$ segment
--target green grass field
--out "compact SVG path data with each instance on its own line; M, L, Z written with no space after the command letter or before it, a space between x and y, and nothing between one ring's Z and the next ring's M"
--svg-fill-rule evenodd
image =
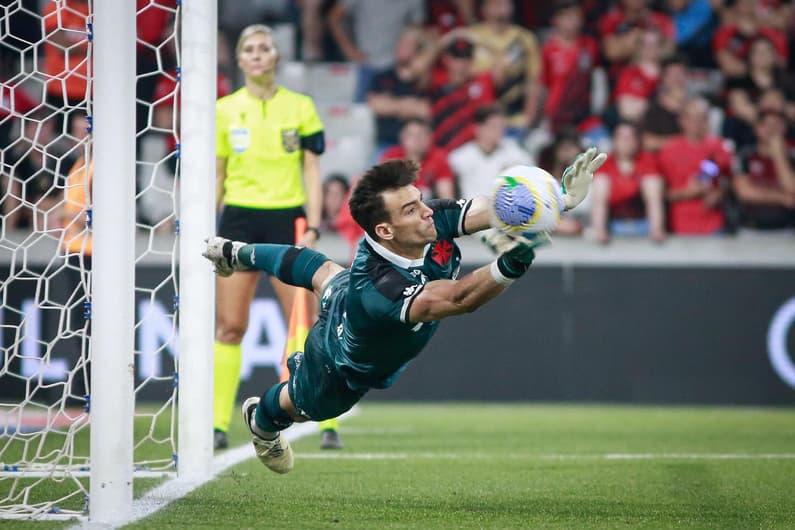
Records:
M320 452L317 434L295 442L296 466L290 475L277 476L252 459L228 470L213 481L129 528L425 528L795 528L795 409L589 406L511 404L467 405L385 405L365 402L358 414L343 421L342 430L346 447L342 452ZM233 444L246 441L241 424L231 433ZM51 523L28 523L25 528L65 526Z

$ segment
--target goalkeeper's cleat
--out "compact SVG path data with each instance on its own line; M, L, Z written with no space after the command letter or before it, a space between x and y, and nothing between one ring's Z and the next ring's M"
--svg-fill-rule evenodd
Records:
M271 439L266 438L255 432L254 426L254 417L257 406L260 400L260 397L250 397L244 401L242 408L243 418L252 436L252 440L256 455L263 464L274 472L282 474L287 473L293 469L294 463L293 453L288 440L279 432L272 433L275 437Z
M338 431L331 429L327 429L321 432L321 437L320 448L326 450L334 450L343 449L343 444L339 435Z
M206 249L201 255L213 263L215 273L223 277L231 276L232 272L249 269L239 262L238 256L238 252L245 243L237 241L232 241L218 236L205 239Z

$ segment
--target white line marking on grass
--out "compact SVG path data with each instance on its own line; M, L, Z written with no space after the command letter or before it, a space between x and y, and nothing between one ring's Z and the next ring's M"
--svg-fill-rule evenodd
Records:
M426 452L416 453L355 453L351 452L337 453L302 453L296 454L296 459L341 460L391 460L424 459L472 460L499 459L550 460L705 460L784 460L795 459L795 453L645 453L617 453L595 454L538 454L504 453L496 454L474 453L430 453Z
M155 513L214 479L227 469L245 460L255 456L252 444L248 441L246 444L224 452L213 458L213 469L211 475L202 480L181 480L178 476L167 481L133 501L132 513L131 517L112 526L85 521L71 527L67 530L103 530L119 527L136 522ZM310 434L318 432L318 424L313 422L296 424L284 432L285 437L291 442ZM355 408L339 417L342 419L353 416L358 412L358 407ZM271 472L263 470L266 474Z

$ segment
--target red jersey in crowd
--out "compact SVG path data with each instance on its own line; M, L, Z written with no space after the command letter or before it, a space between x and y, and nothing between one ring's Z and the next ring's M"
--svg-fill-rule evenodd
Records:
M743 174L747 175L750 181L757 186L773 190L784 191L778 178L778 173L775 164L771 158L758 152L754 149L746 152L740 157L740 169ZM793 163L792 157L789 163Z
M79 101L87 99L88 76L87 71L89 59L87 54L88 50L88 26L90 11L87 0L67 0L60 2L47 2L43 9L43 24L45 35L44 40L42 70L47 76L47 93L53 97ZM54 42L56 33L65 42L59 43Z
M435 72L430 91L433 136L434 144L448 152L473 139L475 134L474 112L478 107L495 102L495 87L491 74L487 72L473 75L469 80L459 85L450 85L446 71L442 70Z
M446 152L439 148L431 146L420 164L421 168L417 179L414 184L420 190L426 198L433 196L436 184L445 180L451 182L455 179L453 173L448 163ZM402 146L397 145L391 147L384 151L381 158L381 162L388 160L406 158L406 153Z
M456 5L456 2L449 0L435 0L426 4L426 14L425 18L427 27L436 28L440 34L447 33L453 29L468 25L466 21Z
M622 69L615 87L613 95L614 100L622 96L632 96L645 99L651 99L655 92L659 79L659 75L652 75L638 65L634 64Z
M26 92L19 87L13 87L3 82L0 86L0 120L5 120L5 118L11 115L22 116L37 106L37 102L30 97Z
M138 49L145 49L147 44L156 47L166 40L164 32L169 23L174 17L177 5L177 0L137 0L136 8L137 12L136 20L138 44Z
M623 34L635 28L645 29L648 28L656 28L662 35L666 41L674 41L676 37L676 30L672 19L667 15L658 12L650 11L641 19L629 19L625 11L616 7L608 12L599 19L598 26L599 37L603 41L607 36ZM611 80L616 80L621 70L627 63L624 61L611 64L608 72Z
M681 134L670 139L661 149L658 155L658 162L661 174L666 181L669 190L685 189L700 171L701 162L711 160L719 166L722 175L731 175L732 154L727 148L723 139L716 137L707 137L698 143L692 143ZM670 225L673 232L679 234L708 234L717 232L724 227L724 218L720 207L707 208L702 197L671 202L669 212ZM719 185L716 178L714 186Z
M717 29L713 38L713 48L715 56L720 50L728 50L735 56L740 59L746 59L751 45L754 40L761 37L766 38L772 42L778 54L785 59L788 57L788 47L786 37L783 33L773 28L767 27L760 27L755 35L743 35L735 25L724 25Z
M652 153L641 151L636 156L631 171L625 172L620 168L615 157L609 156L593 178L607 178L610 182L610 196L609 203L611 208L616 208L627 202L632 201L640 197L641 189L641 182L644 178L659 177L660 173L656 158Z
M589 116L591 99L590 80L599 56L597 41L589 35L581 35L572 45L553 34L542 47L542 82L548 91L544 110L545 116L549 119L552 130L556 131L567 125L577 125Z
M659 30L667 41L675 38L676 32L672 19L667 15L653 11L641 20L629 20L625 12L620 9L613 9L601 17L598 25L599 33L602 38L609 35L618 34L622 34L633 28L638 27L642 29L649 28L655 28Z

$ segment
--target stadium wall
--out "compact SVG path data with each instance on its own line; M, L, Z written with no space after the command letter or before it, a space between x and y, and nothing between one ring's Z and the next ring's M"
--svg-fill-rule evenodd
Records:
M519 400L705 404L795 404L795 267L688 267L544 264L513 286L499 300L472 314L446 320L426 350L414 361L391 390L371 392L367 399L392 400ZM9 289L6 307L26 307L27 326L22 334L15 332L23 313L5 311L0 317L3 331L0 340L6 363L25 363L24 373L55 382L66 375L63 369L79 355L80 339L60 342L56 350L44 351L42 346L64 321L64 315L23 301L34 300L38 282L18 281ZM171 379L156 383L170 363L166 356L176 354L177 337L172 336L169 309L177 303L171 284L157 285L164 265L154 264L137 268L139 283L154 290L137 292L136 311L142 322L136 330L136 349L141 351L136 368L136 382L148 379L148 393L138 398L146 400L170 390ZM245 339L241 395L258 394L275 379L286 327L267 281L262 281L253 307L249 331ZM77 280L66 275L52 280L48 296L55 301L71 292L70 283ZM0 398L18 398L24 396L24 381L3 383ZM0 277L8 277L8 266L0 266ZM79 308L69 318L84 318Z

